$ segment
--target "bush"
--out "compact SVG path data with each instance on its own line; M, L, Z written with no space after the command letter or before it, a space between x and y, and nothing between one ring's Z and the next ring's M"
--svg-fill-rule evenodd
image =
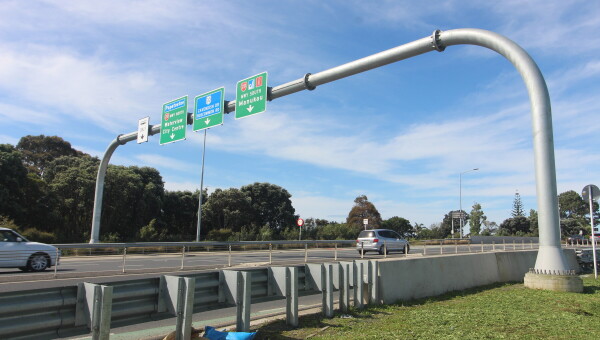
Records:
M212 230L208 233L207 238L208 240L213 241L217 241L224 242L230 239L233 235L234 234L232 230L227 228L222 228L224 229L218 229Z
M35 228L29 228L20 233L27 238L29 240L34 242L49 243L56 243L57 239L56 235L50 232L41 231Z

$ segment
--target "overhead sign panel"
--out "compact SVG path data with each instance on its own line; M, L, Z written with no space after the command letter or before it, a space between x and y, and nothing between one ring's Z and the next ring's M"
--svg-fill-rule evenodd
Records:
M137 143L143 143L148 141L149 129L149 117L144 117L138 121L138 128Z
M267 72L263 72L263 73L256 75L238 82L236 88L236 101L235 118L238 119L247 117L256 114L264 112L266 109L267 95Z
M197 131L209 128L216 125L223 125L224 103L224 88L223 87L195 97L194 102L195 103L194 112L193 131Z
M161 124L160 145L178 141L186 138L187 111L188 97L185 96L164 104L162 112Z

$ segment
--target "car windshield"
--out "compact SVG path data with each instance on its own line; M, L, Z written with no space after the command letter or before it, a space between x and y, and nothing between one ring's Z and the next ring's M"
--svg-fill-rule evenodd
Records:
M28 241L25 238L15 232L11 230L0 230L0 241L5 242L18 242L18 238L20 238L24 241Z
M365 230L363 231L361 231L358 237L361 238L370 238L375 237L375 233L373 231L369 231Z

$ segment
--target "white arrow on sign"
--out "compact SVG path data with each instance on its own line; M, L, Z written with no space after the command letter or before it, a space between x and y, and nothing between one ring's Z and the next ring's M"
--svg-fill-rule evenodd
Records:
M170 136L171 139L174 139L175 136L173 132Z
M208 117L205 121L206 125L208 125L210 121L210 120Z
M250 112L252 112L252 111L254 108L255 107L251 105L246 109Z

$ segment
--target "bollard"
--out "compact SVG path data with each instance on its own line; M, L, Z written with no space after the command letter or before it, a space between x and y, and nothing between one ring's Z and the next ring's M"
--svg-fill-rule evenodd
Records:
M444 254L443 253L443 241L440 241L440 255Z
M231 267L231 253L232 247L233 246L229 245L228 250L229 250L228 255L228 267Z
M504 239L503 240L503 250L506 251L506 243Z
M183 270L184 269L184 265L185 251L185 246L182 247L182 252L181 265L180 270Z
M122 269L122 273L125 273L126 272L125 268L126 260L126 249L127 249L125 246L123 254Z
M269 263L271 266L272 262L272 244L269 244Z
M522 249L525 249L525 243L523 239L522 242Z
M457 255L458 251L458 241L455 240L455 252Z
M481 252L483 253L484 252L484 248L483 239L481 242Z
M495 241L492 241L493 249L494 252L495 250Z
M361 242L361 259L365 258L364 257L364 242Z
M408 244L405 244L404 247L404 251L405 257L408 257L408 251L409 253Z
M513 250L516 250L516 240L513 240Z
M427 243L425 242L423 246L423 254L426 255L427 253L426 254L426 249Z
M308 253L307 243L305 243L305 252L304 263L307 263Z
M470 254L471 250L471 244L469 240L468 247L468 251Z
M530 249L533 249L533 242L534 241L530 240Z

